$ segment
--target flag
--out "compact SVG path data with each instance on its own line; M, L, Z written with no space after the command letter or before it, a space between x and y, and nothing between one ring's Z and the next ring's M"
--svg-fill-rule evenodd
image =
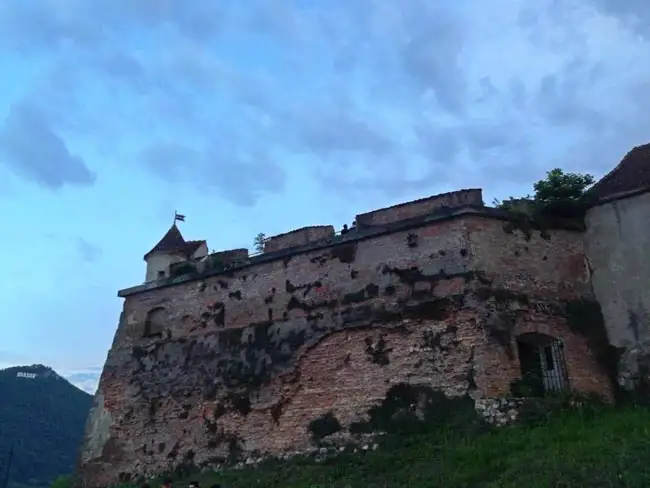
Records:
M185 215L180 214L176 213L175 214L175 221L179 221L184 222L185 220Z

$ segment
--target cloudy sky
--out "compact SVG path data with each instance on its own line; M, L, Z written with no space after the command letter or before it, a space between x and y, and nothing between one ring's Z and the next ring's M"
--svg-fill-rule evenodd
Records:
M271 235L309 224L344 224L357 213L453 189L483 186L486 200L531 192L531 184L554 167L602 176L632 147L650 140L650 5L640 0L496 0L485 2L462 0L96 0L3 0L0 5L0 190L4 219L0 232L2 254L0 364L46 363L64 374L91 375L103 364L122 307L115 290L140 283L145 275L142 257L170 226L175 209L188 216L182 228L187 238L206 238L212 250L248 246L259 231Z

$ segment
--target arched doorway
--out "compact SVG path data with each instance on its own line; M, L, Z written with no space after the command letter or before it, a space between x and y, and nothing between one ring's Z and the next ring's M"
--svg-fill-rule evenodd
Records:
M522 379L533 395L543 395L547 393L568 390L569 384L563 342L549 335L538 333L526 333L517 337L517 347Z

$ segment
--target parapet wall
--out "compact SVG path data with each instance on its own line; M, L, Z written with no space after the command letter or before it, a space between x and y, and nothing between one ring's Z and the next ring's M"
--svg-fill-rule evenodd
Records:
M451 209L466 206L483 206L482 189L469 189L446 193L393 206L358 215L355 220L357 229L362 229L366 227L392 224L403 221L431 214L442 208ZM265 241L264 252L269 253L300 246L330 240L335 236L335 228L330 225L322 226L309 226L271 237Z
M240 248L241 249L236 249L217 252L209 255L208 258L222 263L225 265L238 264L245 263L249 257L249 253L248 249Z
M363 232L374 227L391 225L427 216L432 216L441 210L451 211L465 207L474 207L479 208L483 206L482 189L469 189L446 193L393 206L358 215L355 220L356 224L351 231L356 232ZM330 225L305 227L270 237L265 240L263 252L267 254L271 254L286 250L308 246L314 244L331 244L335 242L337 235L334 227ZM208 259L226 265L242 263L249 259L248 250L244 249L237 249L212 253ZM182 262L172 265L171 274L176 270L187 268L186 262ZM203 269L204 266L195 264L192 265Z
M581 234L562 229L521 233L486 211L468 212L423 218L407 228L382 230L374 234L349 235L335 245L306 248L295 254L261 255L243 266L212 274L192 276L163 287L126 290L121 318L88 421L79 471L80 481L93 488L186 464L209 465L234 457L268 455L307 449L333 434L343 442L354 441L359 428L372 427L372 413L396 395L410 395L416 404L422 391L434 391L446 397L484 398L504 394L521 374L517 353L517 337L536 334L563 340L568 382L574 389L609 394L609 384L588 336L572 325L576 312L592 305ZM143 334L154 320L159 331L156 337Z
M248 249L235 249L212 253L197 260L186 260L174 263L170 265L170 275L173 280L176 277L188 274L193 275L199 274L209 269L226 269L231 267L244 265L249 262L249 256ZM169 278L165 278L157 283L168 281Z
M274 252L285 249L304 245L329 239L331 239L335 234L334 226L329 225L323 226L314 226L306 227L271 237L265 241L264 248L264 252Z
M429 214L441 208L452 208L471 205L474 206L483 206L482 189L466 189L442 194L389 207L358 215L356 217L356 223L357 227L362 228L368 226L385 225Z

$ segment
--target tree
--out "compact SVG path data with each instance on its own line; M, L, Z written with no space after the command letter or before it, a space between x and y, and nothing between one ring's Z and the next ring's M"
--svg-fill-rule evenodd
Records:
M562 169L556 168L546 173L546 178L537 182L533 185L534 195L521 198L510 198L503 201L494 200L495 207L530 215L537 214L554 215L560 217L578 217L584 214L590 199L588 189L594 182L594 177L588 174L564 173Z
M594 177L588 174L568 173L564 173L562 169L557 168L547 172L546 179L541 180L534 184L535 196L535 200L540 203L549 203L561 201L578 201L585 197L586 191L594 182Z
M256 252L260 253L264 251L264 244L266 237L264 233L260 233L255 237L254 242L254 248Z

